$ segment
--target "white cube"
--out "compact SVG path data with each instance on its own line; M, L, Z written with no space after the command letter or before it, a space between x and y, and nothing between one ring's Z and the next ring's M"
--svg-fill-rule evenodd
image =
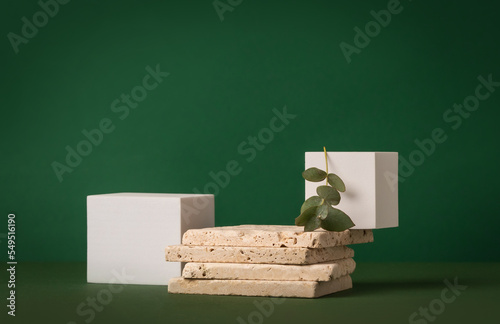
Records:
M181 244L182 235L187 229L210 227L214 227L214 195L182 194L115 193L113 194L91 195L87 197L87 282L92 283L121 283L134 284L167 285L169 278L181 276L181 263L165 262L165 246Z
M327 152L329 173L336 173L344 182L347 190L341 193L341 200L337 208L342 210L349 215L355 224L354 229L372 229L392 227L398 227L398 184L397 180L398 170L398 152ZM325 156L324 152L305 152L305 169L313 167L326 171ZM317 195L316 188L321 185L325 185L327 181L315 182L306 181L305 190L305 199Z

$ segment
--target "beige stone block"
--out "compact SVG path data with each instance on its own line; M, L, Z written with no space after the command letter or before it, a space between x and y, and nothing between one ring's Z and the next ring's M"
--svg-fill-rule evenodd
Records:
M169 293L190 294L225 295L260 296L283 297L291 297L314 298L352 288L352 279L347 275L334 280L318 282L312 281L291 281L235 280L205 280L195 279L173 278L169 281L168 288Z
M304 232L303 227L297 226L267 225L241 225L237 226L218 227L199 229L190 229L184 233L182 241L183 245L206 246L251 246L274 247L298 247L321 248L353 244L373 242L373 234L371 230L348 230L341 232L331 232L321 229L311 232Z
M182 273L182 277L188 279L209 279L232 280L258 280L305 281L329 281L352 273L355 269L356 263L352 258L309 265L289 265L267 264L220 263L187 263Z
M166 247L165 251L166 255L166 261L177 262L202 262L225 263L254 263L277 264L312 264L354 257L354 251L348 247L342 246L315 249L303 248L286 248L264 247L240 247L218 246L193 246L176 245Z

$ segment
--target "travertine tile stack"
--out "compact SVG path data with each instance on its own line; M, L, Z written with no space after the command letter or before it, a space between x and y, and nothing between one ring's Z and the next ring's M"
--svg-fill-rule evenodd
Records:
M351 273L355 270L354 251L345 245L373 242L372 230L348 230L341 232L330 232L322 230L311 232L304 232L303 227L291 226L241 225L242 226L220 227L188 230L183 236L182 245L168 246L166 250L166 260L173 262L188 262L183 269L182 277L169 280L168 289L170 293L261 296L313 298L352 288Z

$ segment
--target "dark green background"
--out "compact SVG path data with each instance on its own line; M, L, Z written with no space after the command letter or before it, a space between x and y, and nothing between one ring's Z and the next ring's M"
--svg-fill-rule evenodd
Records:
M60 7L59 13L15 54L6 36L10 31L20 35L22 16L30 17L40 9L35 1L2 1L0 25L2 30L1 53L2 96L1 141L1 233L5 233L7 212L17 213L17 255L19 261L84 261L86 257L86 195L115 192L189 192L210 182L209 172L222 170L230 159L239 161L243 169L216 198L216 225L246 224L292 224L303 199L304 185L300 174L303 169L305 151L320 151L324 144L330 151L396 151L406 159L416 148L414 140L428 138L435 127L443 128L449 137L400 186L400 228L375 231L375 244L356 247L357 261L500 261L498 227L498 183L499 177L498 128L500 93L498 89L455 131L442 118L443 113L475 91L478 76L492 74L494 80L500 80L499 5L490 1L402 1L403 10L348 65L338 45L343 41L353 44L354 26L362 28L371 19L370 10L386 9L387 1L244 1L220 21L210 1L73 1ZM84 138L80 131L95 128L102 118L112 118L116 129L60 183L51 168L52 161L64 162L66 145L73 147ZM141 83L145 67L158 65L171 75L122 121L109 109L112 101ZM297 117L249 164L237 150L238 145L268 125L275 109L285 106Z

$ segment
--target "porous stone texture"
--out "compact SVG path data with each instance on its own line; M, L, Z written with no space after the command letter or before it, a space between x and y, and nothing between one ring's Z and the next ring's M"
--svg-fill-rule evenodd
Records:
M342 259L351 258L354 256L354 251L347 247L343 246L313 249L305 248L286 248L264 247L240 247L218 246L193 246L176 245L172 246L167 246L165 250L166 256L166 261L177 262L203 262L226 263L253 263L276 264L311 264Z
M191 229L184 233L182 241L183 245L198 246L237 246L280 247L294 247L323 248L335 246L373 242L373 234L371 230L348 230L341 232L331 232L321 229L311 232L304 232L303 227L297 226L267 225L241 225L237 226L218 227L199 229Z
M197 279L245 280L262 280L307 281L329 281L350 274L354 271L356 264L352 258L309 265L288 265L266 264L219 263L187 263L182 273L182 278Z
M352 288L352 279L347 275L337 279L319 282L313 281L280 281L258 280L205 280L195 279L173 278L169 281L168 290L171 293L188 294L229 295L260 296L314 298L340 291Z

